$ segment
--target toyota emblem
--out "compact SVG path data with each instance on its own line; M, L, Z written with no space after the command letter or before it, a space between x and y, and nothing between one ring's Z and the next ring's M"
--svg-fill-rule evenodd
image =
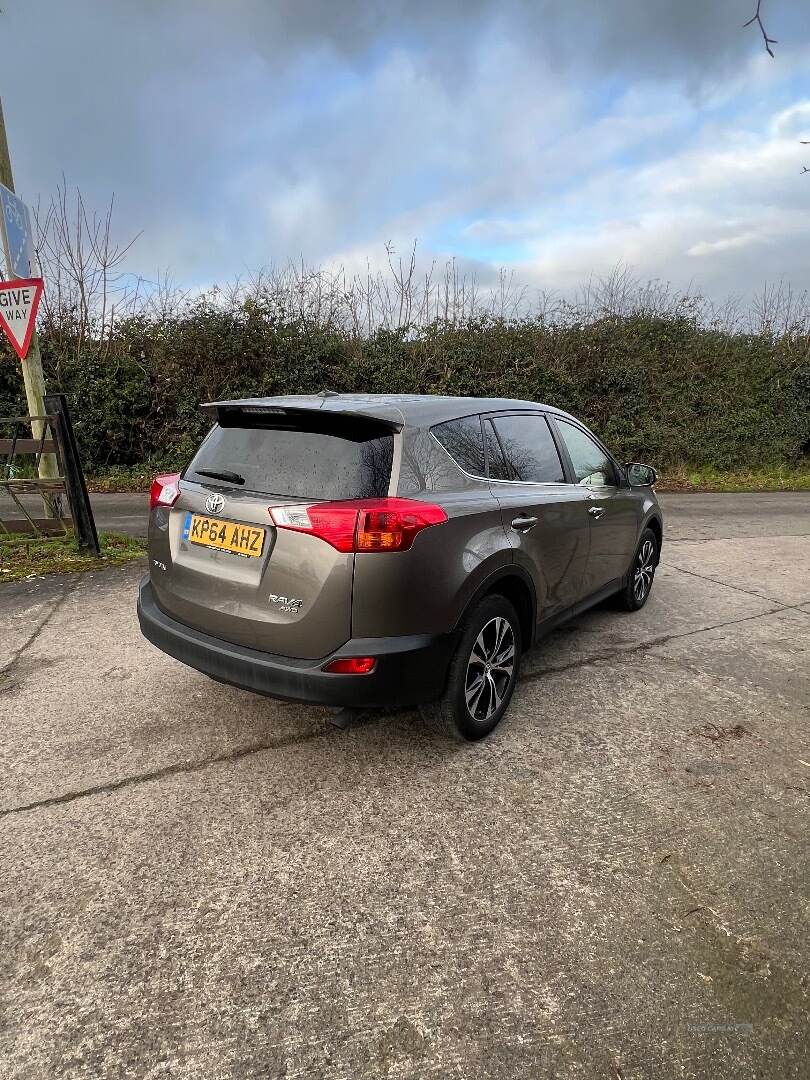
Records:
M214 493L207 498L206 503L206 510L212 514L218 514L222 512L225 506L225 499L220 493Z

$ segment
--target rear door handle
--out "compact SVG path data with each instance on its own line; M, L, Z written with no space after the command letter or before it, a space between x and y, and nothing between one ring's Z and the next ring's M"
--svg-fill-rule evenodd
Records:
M538 520L537 517L527 516L518 516L512 520L511 527L515 530L521 532L526 532L530 530L536 525Z
M605 511L603 507L598 506L594 506L589 508L588 512L597 519L602 516Z

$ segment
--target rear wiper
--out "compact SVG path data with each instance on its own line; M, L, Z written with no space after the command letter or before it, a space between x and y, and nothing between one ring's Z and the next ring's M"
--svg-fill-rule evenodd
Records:
M218 471L194 469L195 473L198 475L212 478L235 484L241 485L245 483L245 478L238 473L226 470Z

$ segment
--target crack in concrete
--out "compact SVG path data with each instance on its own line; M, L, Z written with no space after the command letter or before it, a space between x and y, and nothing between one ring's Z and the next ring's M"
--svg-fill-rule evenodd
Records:
M710 582L733 590L766 602L779 605L783 610L800 609L802 604L807 604L810 600L804 599L793 605L786 605L778 599L755 592L743 588L706 575L698 574L697 572L676 566L670 563L666 563L667 568L672 569L704 581Z
M109 793L174 776L199 772L213 765L235 762L259 753L304 743L327 736L329 731L317 731L304 736L296 735L274 741L241 748L212 758L171 764L158 769L50 797L0 811L0 819L17 814L58 805L67 804L82 798ZM707 580L776 605L772 609L758 614L725 621L681 633L663 635L628 648L611 650L520 676L520 683L529 683L551 675L563 673L595 664L633 657L665 644L725 627L752 621L787 610L803 611L801 605L783 605L778 601L678 567L671 568L703 580ZM58 610L77 586L67 586L48 614L2 670L0 675L9 675L24 653L36 640Z
M270 742L243 747L215 757L195 761L174 763L161 768L130 776L21 805L0 810L0 819L25 812L73 802L79 799L96 795L113 793L120 790L173 776L196 773L213 765L237 762L255 754L270 750L275 750L325 737L330 732L316 731L305 735L297 734Z
M520 683L534 681L546 676L575 670L589 665L628 657L645 652L674 640L682 639L725 627L759 619L786 610L792 610L791 606L778 606L770 610L754 615L730 620L689 631L661 636L628 648L611 650L603 653L580 658L567 664L550 667L521 676Z
M52 605L47 613L28 638L13 654L8 663L0 669L0 676L7 676L12 674L25 652L33 645L50 622L79 584L78 580L75 582L65 583L61 594Z

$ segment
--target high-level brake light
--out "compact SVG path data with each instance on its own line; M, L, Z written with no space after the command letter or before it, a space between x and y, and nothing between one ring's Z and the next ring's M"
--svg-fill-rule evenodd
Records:
M269 507L269 512L277 528L307 533L323 540L342 552L388 552L409 550L418 532L447 520L445 511L436 505L413 500L392 497L386 498L276 507Z

